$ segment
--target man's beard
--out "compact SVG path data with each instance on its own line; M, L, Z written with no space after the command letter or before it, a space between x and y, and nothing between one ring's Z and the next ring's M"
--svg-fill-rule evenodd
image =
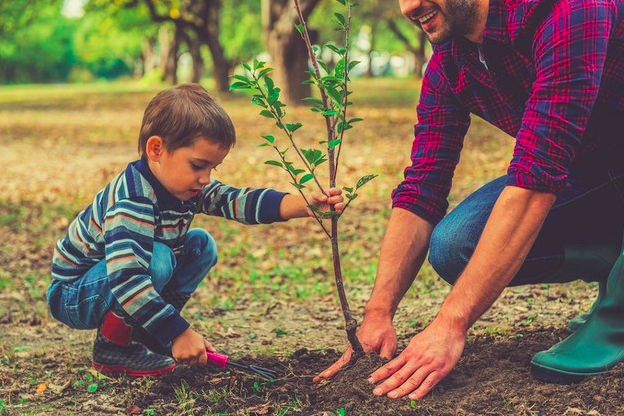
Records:
M432 44L441 44L446 42L453 38L467 35L473 31L476 24L479 10L476 0L449 0L442 15L446 19L442 28L432 34L425 32L426 36Z

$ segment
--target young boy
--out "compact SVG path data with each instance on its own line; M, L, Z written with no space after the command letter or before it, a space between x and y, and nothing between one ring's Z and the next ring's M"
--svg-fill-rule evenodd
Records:
M131 163L94 197L94 201L70 224L68 232L56 245L52 265L52 281L48 289L47 298L52 316L74 329L98 329L93 349L93 367L105 373L124 373L134 376L159 375L173 370L176 363L207 364L206 352L216 349L181 316L180 311L206 275L218 261L214 239L204 229L188 229L197 212L224 217L246 224L264 224L312 215L303 198L268 189L238 189L211 179L211 174L222 162L235 142L235 130L229 117L221 106L198 84L186 84L163 91L150 101L145 111L139 138L140 160ZM328 210L332 204L338 212L345 208L339 189L331 188L328 196L314 193L307 199L322 210Z

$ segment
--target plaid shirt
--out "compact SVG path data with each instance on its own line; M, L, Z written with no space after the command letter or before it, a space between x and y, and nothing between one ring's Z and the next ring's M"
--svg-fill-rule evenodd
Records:
M507 185L557 194L566 186L568 172L572 164L584 160L602 160L597 155L614 153L613 147L618 146L617 155L623 155L624 137L621 124L624 119L624 0L491 0L482 45L477 45L462 37L434 47L434 53L426 71L417 110L418 120L411 154L412 164L405 169L405 179L393 192L393 207L405 208L435 225L442 219L448 207L447 199L455 166L458 162L465 134L470 124L469 113L475 114L516 138L514 153L507 172Z

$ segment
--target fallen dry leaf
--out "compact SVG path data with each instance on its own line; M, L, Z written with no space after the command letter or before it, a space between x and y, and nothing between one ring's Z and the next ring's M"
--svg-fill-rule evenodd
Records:
M36 391L37 394L42 394L47 390L47 386L46 383L41 383L37 386Z

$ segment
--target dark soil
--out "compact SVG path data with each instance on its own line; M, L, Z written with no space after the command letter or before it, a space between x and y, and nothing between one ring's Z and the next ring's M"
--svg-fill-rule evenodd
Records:
M140 409L157 409L157 414L177 414L171 404L171 398L180 392L179 386L188 385L189 390L204 390L203 394L194 398L188 409L189 414L221 414L278 415L293 414L309 416L336 415L342 407L347 416L434 415L438 416L465 415L483 416L488 415L607 415L611 416L624 415L624 369L621 365L605 376L591 378L574 385L556 385L543 383L532 378L529 369L529 362L533 354L559 340L565 333L544 330L511 339L488 335L476 338L468 343L464 356L454 371L420 402L404 399L393 400L372 396L372 387L367 380L370 373L382 363L379 357L365 356L352 367L341 372L328 382L319 385L311 383L312 377L324 369L340 356L336 351L315 352L304 349L298 350L287 360L255 360L254 364L274 369L281 374L275 382L269 382L235 371L222 373L212 369L180 368L155 382L148 394L135 397L135 405ZM216 395L205 394L212 390Z

